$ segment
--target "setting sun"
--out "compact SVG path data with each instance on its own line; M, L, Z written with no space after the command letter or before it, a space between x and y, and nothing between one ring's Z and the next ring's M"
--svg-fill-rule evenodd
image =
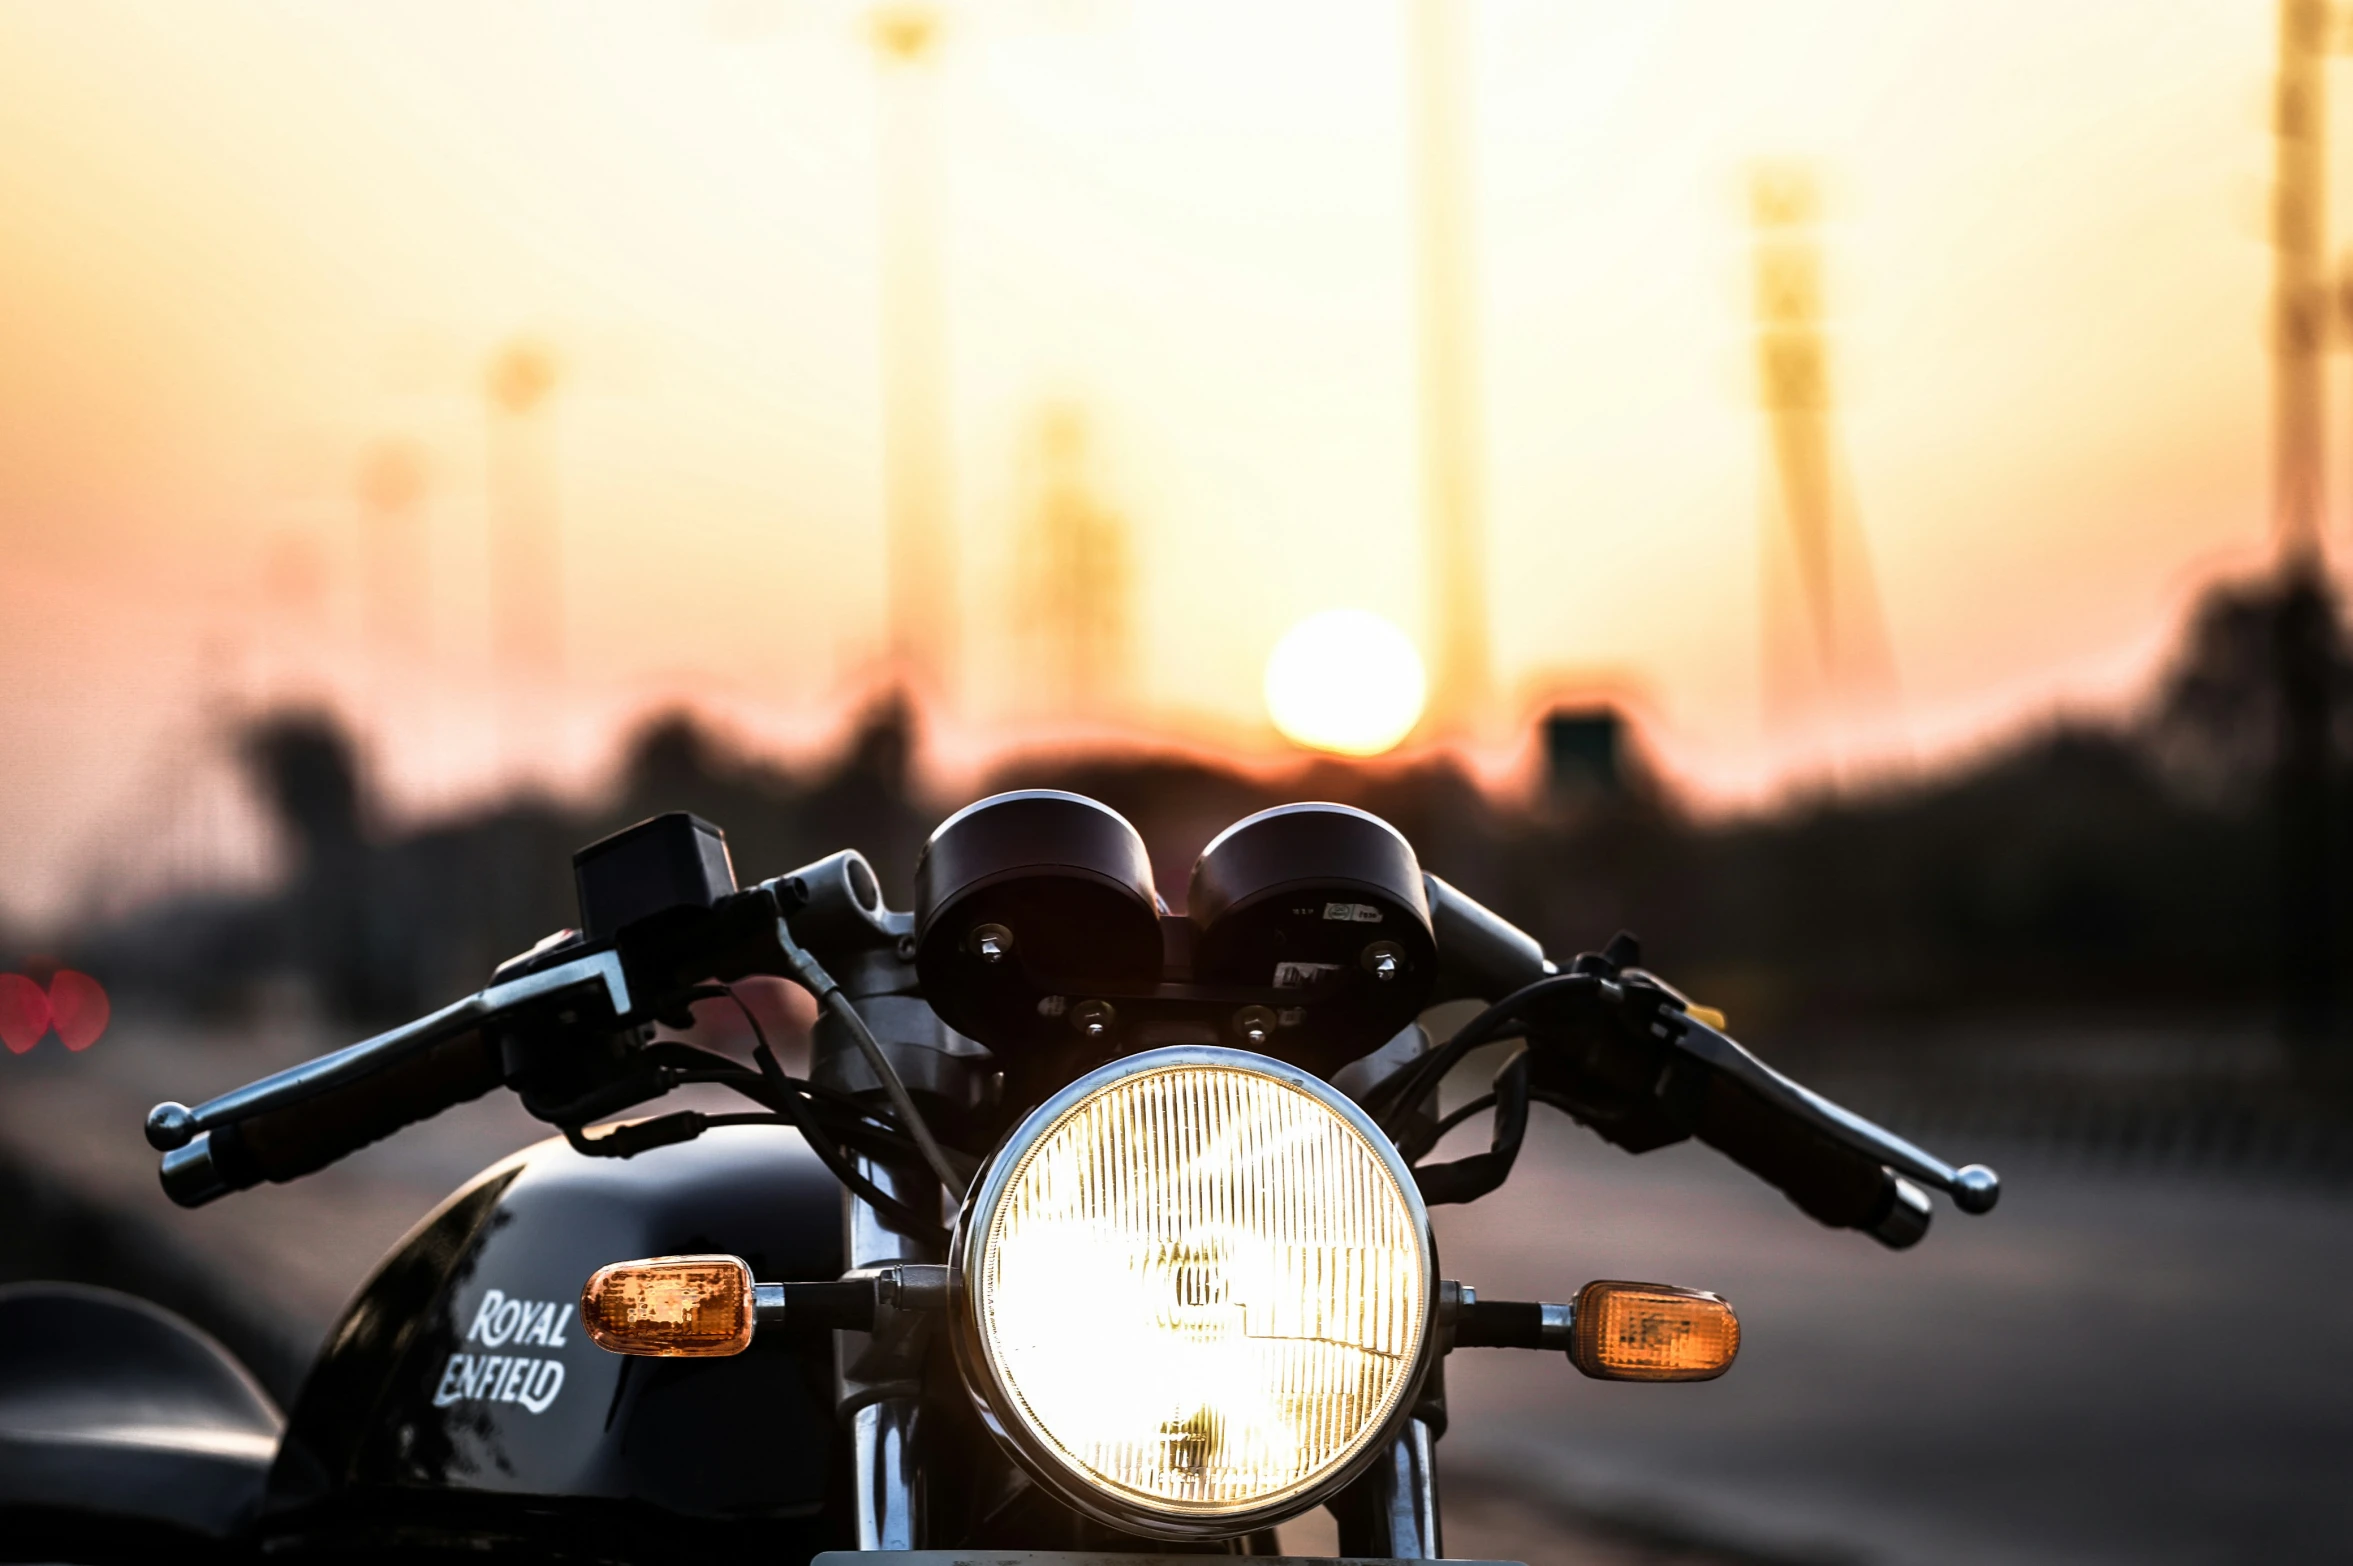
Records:
M1422 716L1426 679L1421 660L1410 639L1392 622L1367 610L1335 609L1307 617L1288 630L1269 656L1263 682L1268 713L1280 733L1300 746L1346 755L1363 756L1385 752L1403 740Z

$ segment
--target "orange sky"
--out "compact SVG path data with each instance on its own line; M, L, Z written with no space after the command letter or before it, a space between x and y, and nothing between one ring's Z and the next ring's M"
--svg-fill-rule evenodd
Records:
M488 762L480 362L519 331L544 335L570 368L556 411L567 558L572 755L593 758L616 716L688 692L773 735L818 734L881 642L874 87L856 7L813 0L679 4L0 0L0 642L11 755L0 763L0 907L45 910L177 768L218 702L329 692L369 712L403 796L424 803L478 783ZM2196 4L1476 0L1477 245L1495 646L1506 684L1597 683L1636 693L1667 763L1708 797L1751 796L1788 761L1757 715L1760 430L1749 401L1744 170L1758 157L1806 156L1826 171L1844 458L1876 564L1905 702L1901 746L1932 756L2058 704L2130 690L2200 577L2262 555L2265 98L2276 8L2256 0ZM1363 606L1423 634L1404 29L1393 5L1011 0L951 11L938 68L968 735L1002 734L1015 702L1010 577L1027 431L1050 400L1088 408L1102 490L1137 530L1139 712L1193 733L1257 734L1259 666L1281 630L1316 609ZM354 475L371 445L397 436L427 452L434 601L429 651L394 670L366 666Z

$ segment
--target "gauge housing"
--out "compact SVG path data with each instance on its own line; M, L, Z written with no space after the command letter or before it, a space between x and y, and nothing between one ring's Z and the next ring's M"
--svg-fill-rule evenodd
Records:
M1040 1001L1049 995L1096 994L1106 988L1149 988L1163 968L1160 905L1147 852L1134 827L1116 811L1086 796L1055 790L1026 790L994 795L958 811L934 830L921 853L915 875L916 966L926 996L948 1025L995 1048L1038 1029Z
M1386 821L1350 806L1311 801L1274 807L1234 822L1204 848L1189 878L1188 917L1197 928L1191 966L1197 983L1260 986L1274 993L1277 1017L1296 1008L1310 1025L1283 1034L1283 1054L1325 1074L1406 1027L1426 1005L1436 974L1435 941L1422 871L1410 844Z

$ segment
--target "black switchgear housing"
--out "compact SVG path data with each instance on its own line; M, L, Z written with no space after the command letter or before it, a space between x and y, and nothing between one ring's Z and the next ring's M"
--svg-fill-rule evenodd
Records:
M1674 1045L1690 1023L1679 997L1645 977L1627 972L1603 985L1568 987L1528 1003L1531 1092L1559 1106L1605 1139L1637 1153L1695 1136L1783 1192L1797 1207L1827 1226L1865 1230L1893 1246L1909 1244L1926 1228L1910 1223L1897 1180L1875 1157L1836 1142L1726 1073Z

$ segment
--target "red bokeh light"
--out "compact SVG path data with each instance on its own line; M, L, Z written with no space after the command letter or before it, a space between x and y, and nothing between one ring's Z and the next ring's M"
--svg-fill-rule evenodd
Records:
M51 979L46 996L49 1019L67 1050L77 1052L90 1046L105 1032L111 1017L111 1004L102 985L92 977L74 970L61 969Z
M22 1055L32 1050L53 1028L68 1051L80 1052L102 1037L111 1019L111 1003L102 984L89 975L68 968L51 971L47 985L24 973L0 973L0 1041L10 1053ZM46 962L34 962L35 972L48 970Z
M22 974L0 973L0 1040L11 1053L22 1054L32 1049L47 1032L53 1020L49 997L39 984Z

